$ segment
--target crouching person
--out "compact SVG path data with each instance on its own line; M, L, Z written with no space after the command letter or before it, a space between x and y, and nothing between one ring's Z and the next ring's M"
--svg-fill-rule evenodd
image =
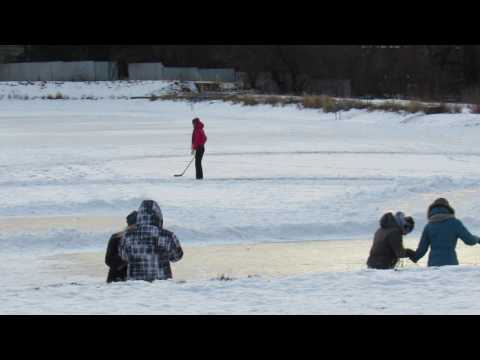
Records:
M105 259L105 263L109 268L107 279L107 283L122 281L126 281L127 277L127 262L120 256L119 251L120 242L126 231L121 231L123 232L116 233L112 235L108 243L107 248ZM127 216L127 230L132 229L136 222L137 215L137 211L134 211Z
M414 228L414 221L412 217L405 217L402 212L398 212L394 215L390 212L383 215L380 221L380 228L376 231L367 264L368 267L374 269L393 269L396 265L400 258L410 258L413 262L415 253L413 250L404 248L403 243L403 236L411 232Z
M120 244L120 254L124 260L128 262L127 271L127 280L142 280L146 281L163 280L172 278L170 262L175 262L179 260L183 257L183 251L175 234L163 228L163 219L160 207L154 200L144 200L140 206L137 216L137 221L136 226L132 229L127 231L123 237Z

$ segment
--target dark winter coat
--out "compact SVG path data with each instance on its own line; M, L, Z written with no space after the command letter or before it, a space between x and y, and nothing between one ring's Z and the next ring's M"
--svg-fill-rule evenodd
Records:
M120 233L113 234L108 242L106 254L105 258L105 262L109 269L107 280L108 283L122 281L126 281L127 277L127 261L123 260L119 253L119 248L120 242L125 232L118 232Z
M397 223L392 213L385 213L380 220L380 228L376 231L367 264L368 268L383 269L389 269L394 268L400 258L408 257L409 251L403 247L403 237L401 228Z
M422 236L415 254L415 260L418 261L425 255L430 247L430 253L428 259L428 266L458 265L459 263L455 249L459 238L463 240L466 245L474 245L478 243L480 239L469 232L459 219L455 219L454 210L445 199L439 199L431 205L428 210L428 216L429 222L425 227L423 231Z
M163 229L163 220L160 208L156 202L151 200L147 200L142 202L137 215L137 221L136 225L126 232L121 241L120 246L120 254L124 260L128 261L127 272L127 280L143 280L147 281L162 280L172 278L170 262L175 262L179 260L183 257L183 251L178 240L174 234L167 230Z
M195 123L195 127L192 134L192 149L195 150L200 146L204 146L207 140L207 137L203 129L204 128L204 124L199 120L198 119Z

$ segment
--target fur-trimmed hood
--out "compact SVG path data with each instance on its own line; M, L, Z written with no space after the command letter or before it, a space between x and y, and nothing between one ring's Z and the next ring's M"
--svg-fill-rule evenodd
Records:
M437 198L429 207L427 213L427 217L430 222L438 222L446 220L455 217L455 211L450 205L448 201L444 198Z

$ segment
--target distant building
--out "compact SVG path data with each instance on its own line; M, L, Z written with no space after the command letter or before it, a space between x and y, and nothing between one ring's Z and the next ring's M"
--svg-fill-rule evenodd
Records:
M13 62L17 60L19 56L23 55L25 51L25 46L21 45L0 45L0 63Z

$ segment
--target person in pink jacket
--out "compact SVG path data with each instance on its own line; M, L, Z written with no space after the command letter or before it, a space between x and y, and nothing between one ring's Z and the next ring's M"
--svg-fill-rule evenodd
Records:
M192 155L195 154L196 179L203 179L203 171L201 162L205 151L205 145L207 138L203 129L204 125L199 118L192 119L192 124L194 129L192 135Z

